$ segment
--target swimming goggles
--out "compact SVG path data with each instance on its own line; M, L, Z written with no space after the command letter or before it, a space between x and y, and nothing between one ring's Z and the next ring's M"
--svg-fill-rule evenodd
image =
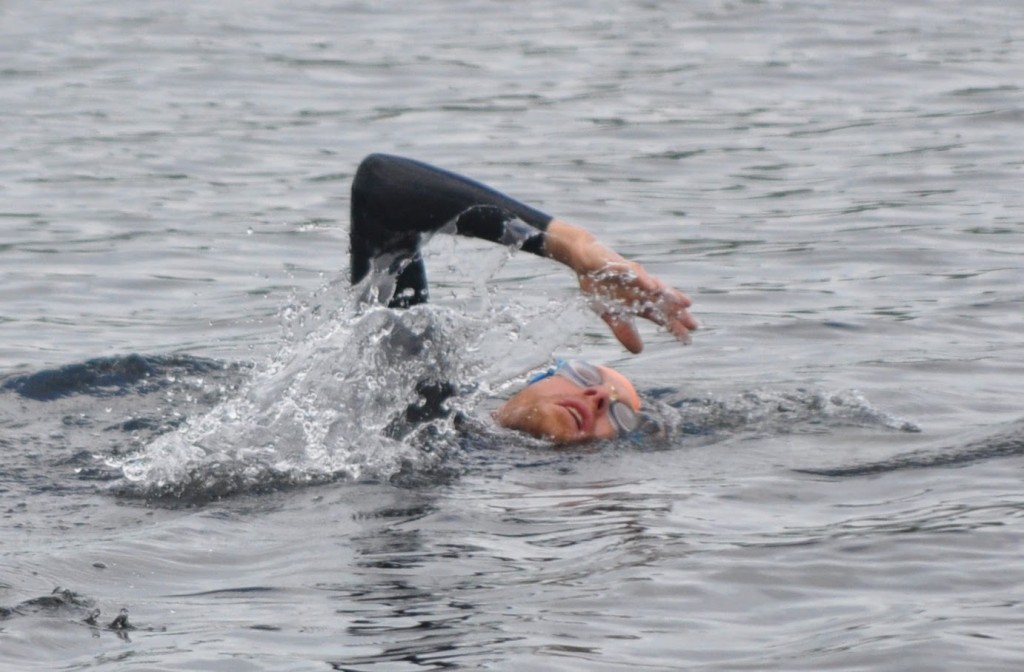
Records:
M582 388L606 385L610 391L610 402L608 410L608 416L613 426L619 434L629 433L637 429L640 423L637 413L627 404L619 399L617 391L613 385L606 383L600 369L586 361L580 360L564 360L558 359L555 366L529 379L528 384L532 384L549 377L557 375L567 379Z

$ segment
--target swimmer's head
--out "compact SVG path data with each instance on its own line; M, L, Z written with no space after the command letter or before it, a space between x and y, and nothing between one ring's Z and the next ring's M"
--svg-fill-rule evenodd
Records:
M640 408L640 399L630 381L620 373L608 367L594 365L578 360L560 361L557 366L531 380L529 384L494 412L494 418L500 425L559 443L573 443L595 439L607 439L636 429L638 422L637 413Z

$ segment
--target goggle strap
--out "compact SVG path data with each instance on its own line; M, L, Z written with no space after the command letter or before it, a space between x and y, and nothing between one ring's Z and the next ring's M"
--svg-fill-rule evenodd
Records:
M543 372L537 374L528 379L527 384L528 385L532 384L549 377L553 376L556 372L556 368L550 368Z

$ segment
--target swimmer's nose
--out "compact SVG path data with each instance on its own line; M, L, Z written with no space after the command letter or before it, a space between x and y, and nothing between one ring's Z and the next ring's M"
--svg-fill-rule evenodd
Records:
M595 414L602 412L608 407L610 400L610 395L608 390L603 386L592 386L584 389L583 393L585 398L591 403Z

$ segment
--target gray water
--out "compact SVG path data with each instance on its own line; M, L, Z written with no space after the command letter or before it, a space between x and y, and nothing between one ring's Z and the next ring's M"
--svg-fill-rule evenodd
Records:
M1024 95L1023 14L1014 2L447 2L13 2L0 4L0 655L4 670L626 670L1019 670L1024 663L1022 336L1024 332ZM587 229L691 295L703 326L689 348L646 326L644 354L627 356L579 299L566 270L478 242L437 237L427 251L435 305L403 315L358 311L346 286L348 184L360 158L373 150L411 155L473 176ZM581 354L617 366L637 381L662 434L561 452L489 427L440 422L396 439L383 431L419 374L435 370L472 387L459 409L476 418L552 355ZM402 333L427 340L420 357L401 357ZM133 630L108 627L124 607Z

